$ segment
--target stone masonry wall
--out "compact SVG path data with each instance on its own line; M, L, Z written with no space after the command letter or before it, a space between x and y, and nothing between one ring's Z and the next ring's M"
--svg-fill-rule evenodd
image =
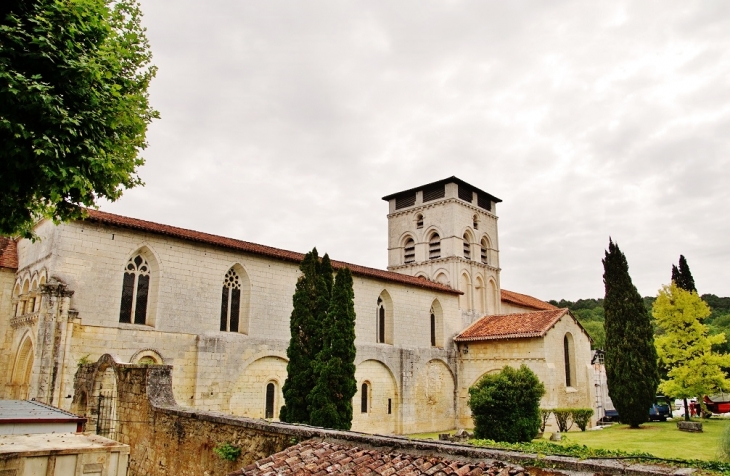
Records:
M228 474L253 462L267 457L301 441L313 439L377 449L384 452L397 451L444 456L475 461L498 460L530 467L540 457L540 466L569 471L572 475L587 474L631 474L635 476L673 474L673 470L614 462L584 460L562 457L550 457L471 447L450 443L415 441L404 438L329 430L301 425L284 424L191 409L177 405L172 394L172 374L170 366L162 365L151 366L118 363L107 353L97 363L81 365L76 375L74 405L78 412L83 404L88 407L99 380L111 368L116 379L118 440L130 445L130 476L219 476ZM241 456L234 462L224 461L212 452L213 448L222 443L229 443L242 449ZM543 475L545 470L535 469L526 472L535 475Z

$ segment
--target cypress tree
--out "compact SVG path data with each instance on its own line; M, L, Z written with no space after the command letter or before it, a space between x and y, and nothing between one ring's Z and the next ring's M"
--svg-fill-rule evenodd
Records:
M657 365L657 352L654 345L653 331L649 315L641 297L632 282L629 272L626 258L617 245L610 240L608 249L603 260L604 270L605 300L604 298L605 320L604 324L606 337L605 362L609 394L619 414L621 421L635 428L648 419L648 410L654 401L659 380Z
M691 292L697 292L694 280L685 258L682 254L679 258L679 267L672 265L672 282L674 282L678 288Z
M287 351L288 362L287 367L287 378L282 388L285 403L280 412L280 420L292 423L309 423L309 412L307 406L307 397L315 385L313 370L313 361L322 348L322 323L325 319L329 300L329 292L331 288L332 268L327 254L320 263L316 247L310 252L306 254L299 267L302 273L297 282L293 300L293 308L290 320L290 341ZM329 275L330 285L326 282Z
M354 360L356 355L355 342L355 318L353 280L349 268L342 268L337 273L329 307L324 324L324 345L314 364L314 373L317 378L317 383L308 398L310 406L310 424L335 429L350 430L353 414L352 399L357 389Z

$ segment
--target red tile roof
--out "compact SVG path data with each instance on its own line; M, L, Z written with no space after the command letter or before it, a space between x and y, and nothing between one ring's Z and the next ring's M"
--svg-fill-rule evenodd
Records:
M559 308L546 302L528 295L518 293L502 289L501 292L501 300L507 302L521 306L532 308L538 310L554 310Z
M410 454L387 448L381 450L365 449L358 446L310 440L298 444L247 466L229 475L230 476L321 475L335 474L352 475L469 475L473 476L487 474L524 474L522 469L511 468L503 463L492 460L465 462L433 455L417 454Z
M88 217L84 220L88 221L164 235L182 239L264 256L281 260L299 263L303 259L304 254L239 240L186 229L89 209ZM455 294L463 294L462 292L441 284L423 278L405 275L393 272L380 270L333 260L332 264L335 269L349 267L351 271L355 275L445 292Z
M0 237L0 268L6 268L16 270L18 269L18 264L17 245L16 241L11 238L5 237Z
M454 339L457 342L479 341L521 338L543 337L551 329L556 322L566 314L570 315L569 309L555 309L546 311L537 311L525 313L485 316L472 324Z

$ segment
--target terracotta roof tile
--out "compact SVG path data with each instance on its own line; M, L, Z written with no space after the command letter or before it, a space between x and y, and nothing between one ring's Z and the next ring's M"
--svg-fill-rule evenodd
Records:
M211 245L298 263L303 259L304 254L206 233L104 212L88 209L87 221L125 228L143 231ZM462 292L451 288L445 285L422 278L332 260L332 264L335 269L349 267L353 274L365 277L444 292L455 294L463 294Z
M507 302L526 307L529 307L538 310L553 310L558 309L557 307L544 301L538 299L531 296L502 289L501 292L501 300Z
M472 324L453 340L459 342L493 340L503 339L541 337L563 316L569 313L569 309L557 309L552 310L513 314L485 316Z
M460 461L456 459L449 459L436 455L424 456L394 451L367 449L343 443L321 442L310 440L298 444L247 466L228 476L256 476L284 474L312 475L321 474L368 475L388 476L393 475L480 474L489 473L496 474L505 467L503 463L492 461ZM513 470L515 474L521 471Z
M18 269L17 243L14 239L0 236L0 268L6 268L16 270Z

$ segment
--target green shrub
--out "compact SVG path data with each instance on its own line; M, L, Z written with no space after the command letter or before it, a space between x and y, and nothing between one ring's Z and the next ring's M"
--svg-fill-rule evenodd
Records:
M552 410L555 416L559 431L562 433L569 431L573 424L573 409L567 408L560 408Z
M593 409L589 408L576 408L572 410L572 419L582 431L586 431L587 425L594 413Z
M537 435L541 422L539 403L545 392L545 387L528 367L523 365L518 369L506 366L498 373L485 375L477 384L469 389L470 398L468 404L471 409L475 427L475 438L509 442L530 441Z
M720 459L724 461L730 461L730 425L725 427L725 428L720 438Z
M541 421L540 426L540 432L544 432L545 430L546 425L549 418L552 413L552 410L546 409L542 409L541 407L540 412Z
M213 448L213 452L223 460L232 461L236 461L240 455L242 449L227 442L220 444Z

